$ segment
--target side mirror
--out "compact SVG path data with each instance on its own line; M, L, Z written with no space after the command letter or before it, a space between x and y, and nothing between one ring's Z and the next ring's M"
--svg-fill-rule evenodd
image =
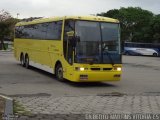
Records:
M71 32L67 32L68 39L69 43L73 46L71 47L76 47L77 43L80 42L80 37L78 36L74 36L74 31L69 31Z
M68 32L67 33L68 38L69 37L73 37L74 35L74 31L70 31Z

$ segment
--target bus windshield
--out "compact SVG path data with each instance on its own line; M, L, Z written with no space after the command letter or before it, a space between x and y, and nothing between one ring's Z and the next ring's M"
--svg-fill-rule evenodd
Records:
M120 41L119 28L119 24L113 23L98 22L84 21L76 21L75 24L75 35L79 37L81 39L77 43L75 51L76 51L75 62L80 63L99 63L97 64L105 63L112 64L116 63L121 63L120 46Z

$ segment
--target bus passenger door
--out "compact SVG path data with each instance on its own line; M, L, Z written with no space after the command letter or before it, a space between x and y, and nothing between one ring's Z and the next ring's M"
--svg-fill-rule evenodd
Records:
M72 38L74 35L74 21L72 20L66 20L65 23L64 39L63 47L64 51L62 52L64 52L64 56L67 62L72 65L74 61L74 54L73 56L74 52L74 49L72 43Z

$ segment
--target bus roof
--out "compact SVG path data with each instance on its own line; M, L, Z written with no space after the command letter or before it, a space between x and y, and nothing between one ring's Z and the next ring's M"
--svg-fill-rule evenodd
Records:
M31 21L25 22L20 22L15 25L17 26L26 25L35 24L47 22L57 21L65 19L69 19L82 20L95 21L110 22L114 23L118 23L120 22L116 19L106 17L96 16L66 16L62 17L58 17L44 18L36 19Z

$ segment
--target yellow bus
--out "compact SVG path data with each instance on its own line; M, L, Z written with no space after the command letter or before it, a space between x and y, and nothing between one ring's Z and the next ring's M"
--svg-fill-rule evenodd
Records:
M57 79L61 81L68 80L75 82L87 82L110 81L118 81L121 79L122 69L122 60L120 48L120 25L118 20L110 18L97 16L67 16L63 17L44 18L35 20L27 22L20 22L16 24L15 28L14 51L14 55L16 59L20 61L21 65L27 68L30 66L32 66L51 73L55 75Z

